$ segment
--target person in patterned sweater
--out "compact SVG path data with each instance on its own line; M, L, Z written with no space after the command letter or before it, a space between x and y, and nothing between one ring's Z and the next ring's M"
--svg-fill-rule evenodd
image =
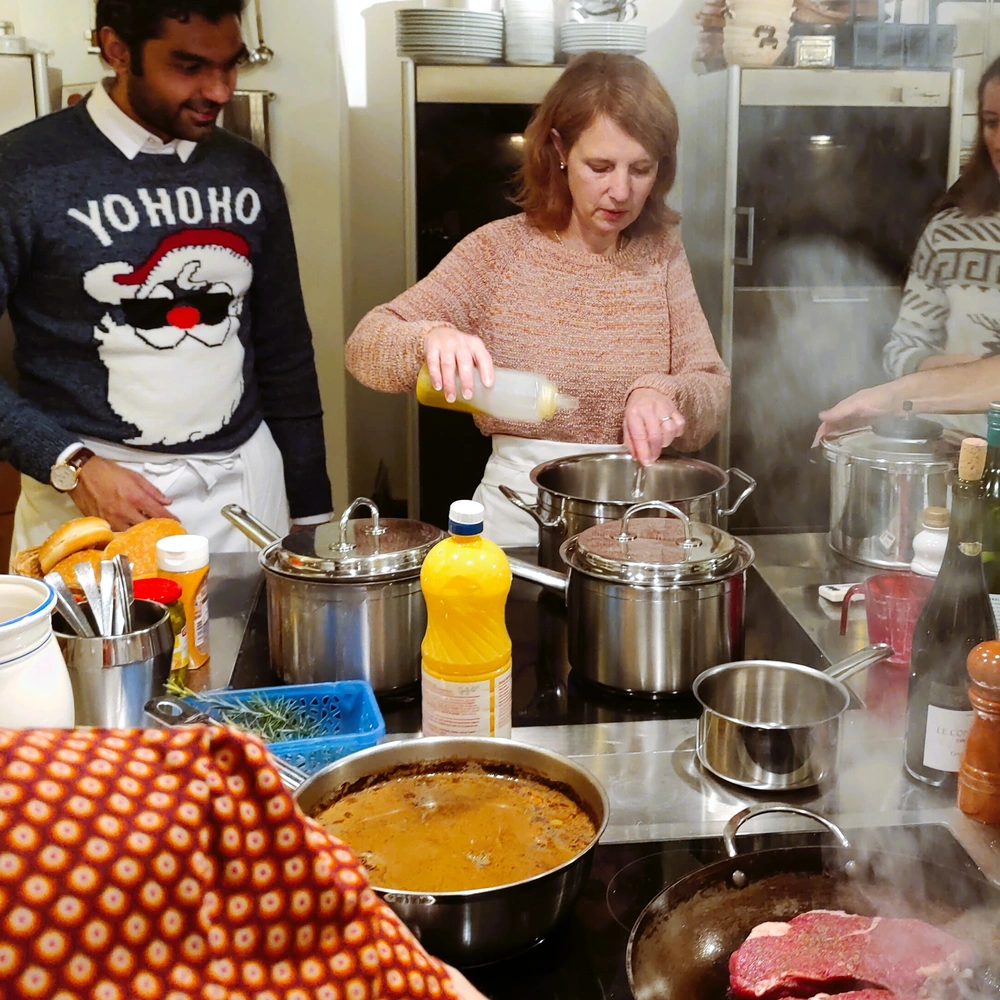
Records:
M821 414L817 442L829 433L881 415L901 412L904 401L911 401L916 412L966 415L943 422L982 434L985 430L984 412L991 401L1000 398L1000 62L998 58L985 71L978 86L978 127L972 154L954 185L946 193L920 239L904 291L899 317L884 352L885 369L894 381L858 392Z

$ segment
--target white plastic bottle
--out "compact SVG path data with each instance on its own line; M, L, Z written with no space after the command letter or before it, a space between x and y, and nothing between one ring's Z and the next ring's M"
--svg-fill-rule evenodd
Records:
M474 370L474 390L471 399L466 400L459 394L454 402L448 402L443 391L434 389L426 364L419 374L416 389L417 400L424 405L471 413L482 413L506 421L538 423L551 419L560 410L576 410L580 402L574 397L560 393L554 383L541 374L505 369L494 369L494 385L488 388L483 387L478 369Z
M913 546L914 555L910 567L912 572L927 577L936 577L941 566L948 540L950 515L948 509L943 507L927 507L921 515L922 530L914 537Z

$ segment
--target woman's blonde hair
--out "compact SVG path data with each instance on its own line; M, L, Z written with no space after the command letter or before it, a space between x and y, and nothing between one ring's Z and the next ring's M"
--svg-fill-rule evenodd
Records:
M518 186L514 200L537 228L560 231L568 226L573 205L565 173L560 168L560 158L551 133L557 131L567 154L583 133L598 117L606 117L639 143L659 162L656 180L641 213L628 230L630 236L650 232L678 223L680 216L666 205L666 198L676 179L679 126L675 105L649 65L632 55L592 52L575 58L541 101L524 133L524 162L518 174Z

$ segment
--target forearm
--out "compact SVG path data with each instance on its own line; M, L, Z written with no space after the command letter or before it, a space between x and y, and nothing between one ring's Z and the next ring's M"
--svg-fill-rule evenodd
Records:
M22 399L4 382L0 379L0 459L7 461L23 473L43 483L48 483L51 468L64 450L79 440L79 436L72 433L32 404Z
M349 373L365 386L382 392L399 393L413 391L420 368L424 361L424 335L437 324L432 320L405 320L390 304L375 308L365 316L348 339L345 348L345 364Z
M901 410L905 401L912 402L914 411L929 413L981 413L988 409L991 402L1000 399L1000 355L967 363L927 369L901 378L885 387L891 392L890 412Z
M331 486L327 472L324 431L321 412L308 417L271 417L267 422L283 460L285 486L292 518L306 518L330 513L333 509Z

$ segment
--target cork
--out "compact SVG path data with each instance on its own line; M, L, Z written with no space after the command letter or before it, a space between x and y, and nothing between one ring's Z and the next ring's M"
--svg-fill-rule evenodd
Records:
M960 479L969 482L976 482L982 479L985 467L987 452L987 442L980 438L968 437L962 440L958 466L958 474Z

